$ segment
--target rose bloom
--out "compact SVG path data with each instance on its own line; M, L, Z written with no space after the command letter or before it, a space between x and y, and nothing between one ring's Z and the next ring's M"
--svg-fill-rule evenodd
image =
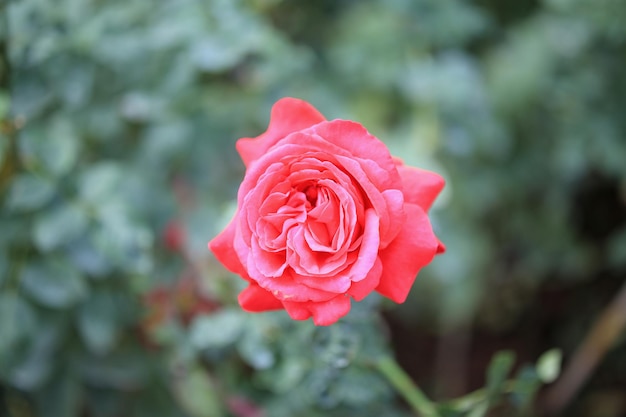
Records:
M208 246L226 267L249 282L237 299L244 310L252 312L283 309L295 320L305 320L312 316L315 325L330 325L349 312L352 298L359 302L374 290L398 303L404 302L420 269L445 249L433 232L427 212L445 182L438 174L404 165L402 161L391 156L385 145L358 123L344 120L327 121L314 107L304 101L285 97L273 106L268 131L255 138L242 138L235 145L246 167L246 173L238 192L238 208L231 223Z

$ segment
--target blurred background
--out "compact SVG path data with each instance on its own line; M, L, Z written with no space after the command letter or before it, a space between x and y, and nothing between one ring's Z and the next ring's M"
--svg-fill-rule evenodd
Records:
M565 404L564 416L626 416L626 341L623 330L624 307L609 327L598 325L626 277L626 0L384 0L165 0L157 2L137 0L3 0L0 9L0 415L13 417L134 416L250 417L311 416L410 416L387 382L367 366L369 358L389 351L433 399L446 400L483 387L491 355L505 348L515 353L515 373L550 348L562 349L566 368L592 328L590 371L582 375L580 392ZM256 315L241 313L235 301L241 282L213 260L205 245L230 219L244 168L234 148L235 139L264 132L272 103L286 95L311 101L326 117L358 120L407 163L442 173L448 185L431 212L434 228L449 250L421 272L408 301L399 307L373 297L355 307L349 318L326 330L290 321L284 312ZM520 393L505 406L533 413ZM508 407L471 415L514 415Z

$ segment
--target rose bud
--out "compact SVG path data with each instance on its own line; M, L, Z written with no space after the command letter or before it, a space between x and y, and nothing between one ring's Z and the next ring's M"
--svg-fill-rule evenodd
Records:
M400 304L405 301L418 272L444 248L433 232L427 211L445 184L438 174L404 165L400 160L391 156L386 146L358 123L344 120L327 121L312 105L299 99L283 98L273 106L268 131L255 138L242 138L235 145L246 167L246 173L238 192L238 208L231 223L208 244L218 260L249 283L238 297L241 307L250 313L284 308L293 319L304 320L312 316L315 325L330 325L349 312L352 299L359 302L374 290Z

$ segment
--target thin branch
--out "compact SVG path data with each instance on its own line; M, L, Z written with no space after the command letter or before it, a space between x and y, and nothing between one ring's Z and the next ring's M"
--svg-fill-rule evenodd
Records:
M546 394L545 404L545 412L550 415L557 414L567 406L595 369L609 349L614 345L616 340L624 330L626 326L626 281L617 295L594 324L577 350L574 354L562 375Z

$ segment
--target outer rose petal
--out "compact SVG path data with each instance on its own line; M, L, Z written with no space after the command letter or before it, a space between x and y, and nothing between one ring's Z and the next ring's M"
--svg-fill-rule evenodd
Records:
M237 213L228 225L222 232L209 242L208 247L214 254L219 261L230 271L240 275L250 282L250 278L246 270L240 261L237 253L234 248L234 240L236 232L238 219Z
M404 302L420 269L431 261L436 253L439 243L433 232L429 219L422 208L414 204L405 204L405 209L407 213L407 221L395 240L385 249L380 251L379 255L383 264L383 272L376 291L398 303Z
M353 282L351 287L348 291L348 294L352 296L356 301L361 301L368 295L378 286L382 272L382 263L379 258L377 258L375 264L364 279L358 282Z
M439 254L444 253L446 251L446 247L445 244L438 239L438 243L437 252L435 253Z
M427 212L437 196L441 191L445 184L445 180L439 175L433 172L405 165L398 165L397 168L403 182L405 202L418 205Z
M242 138L237 141L236 147L246 167L253 161L257 159L267 152L274 144L289 134L312 126L325 120L324 116L320 113L310 104L302 100L287 97L276 102L272 108L269 125L266 132L254 138Z
M350 298L346 295L341 295L324 302L295 302L283 301L284 307L293 320L305 320L312 316L315 325L320 326L325 326L333 324L340 318L349 313L351 307L350 302Z
M252 283L238 295L238 300L240 305L245 311L254 312L260 312L264 311L282 309L284 308L282 302L277 299L269 292L263 289L254 283Z

